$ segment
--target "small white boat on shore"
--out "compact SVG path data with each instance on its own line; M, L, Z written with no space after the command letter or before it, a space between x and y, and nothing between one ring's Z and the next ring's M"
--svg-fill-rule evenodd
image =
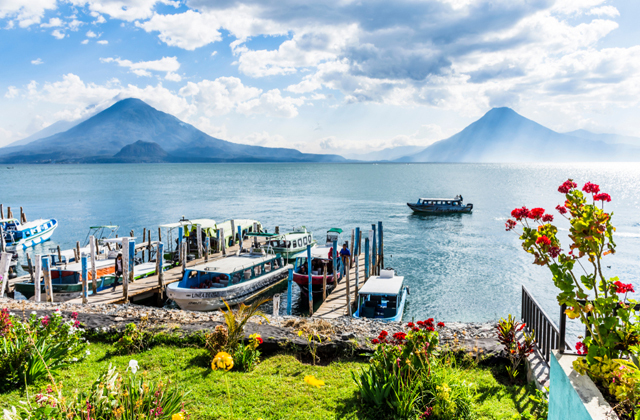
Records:
M11 218L9 219L1 219L0 224L3 229L5 242L7 251L11 252L19 250L24 250L49 240L57 227L58 223L56 219L40 219L29 222L22 223L17 219Z
M407 296L409 292L408 287L403 286L404 277L400 276L396 276L393 270L381 270L380 276L373 276L369 278L365 284L360 290L358 296L358 309L353 315L354 318L365 318L374 319L382 321L401 321L403 314Z
M243 302L248 298L257 294L264 289L286 277L291 266L285 264L283 258L278 254L267 254L264 249L253 249L245 253L239 253L214 261L187 268L183 277L179 282L170 284L167 288L167 296L174 301L183 310L208 311L216 310L225 306L223 300L232 306Z

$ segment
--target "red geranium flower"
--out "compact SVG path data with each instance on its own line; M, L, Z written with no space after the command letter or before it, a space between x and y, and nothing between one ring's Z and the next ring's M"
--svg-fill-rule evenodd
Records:
M416 325L412 322L409 322L407 325L408 328L412 328Z
M372 342L372 344L378 344L380 341L378 339L374 339L370 342Z
M434 318L430 318L426 320L425 323L430 324L432 324L434 322Z
M416 327L414 327L413 326L412 331L416 332L420 331L420 328Z
M435 330L435 328L431 325L427 327L426 330L430 332L436 331Z
M514 217L517 221L522 220L522 219L527 217L529 210L525 207L524 206L521 208L517 208L513 210L512 209L511 216Z
M388 336L388 332L384 330L383 329L380 333L380 337L384 337Z
M559 192L565 194L569 193L570 190L577 187L577 184L571 179L569 179L563 183L558 189Z
M263 339L260 337L256 337L256 342L257 340L258 344L262 344L263 343Z
M424 326L425 322L424 324L424 321L417 321L417 325L420 326Z
M406 333L402 332L397 332L393 334L393 338L400 341L404 340L406 337Z
M537 220L541 218L544 215L545 211L543 208L535 208L531 210L530 210L527 215L528 218Z
M542 218L542 221L546 223L547 222L552 222L554 218L552 215L548 214L544 214Z
M616 287L615 292L619 294L621 294L631 292L635 292L634 288L632 284L626 284L619 282L621 281L617 281L613 283Z
M439 328L444 328L445 326L444 322L438 322L437 325Z
M593 197L595 201L611 202L611 198L609 194L605 193L599 193L601 194L597 194Z
M550 247L549 252L552 258L557 258L560 254L561 250L559 247L553 246L555 247Z
M583 186L582 191L583 191L587 193L598 194L600 190L600 187L596 184L590 183L592 182L588 182Z
M576 350L578 355L584 355L587 353L587 349L586 345L582 342L578 342L577 344L576 342Z
M545 235L541 235L543 236L538 237L536 241L536 244L543 244L547 246L550 246L551 244L551 240Z
M556 209L559 213L563 214L563 215L567 213L567 209L563 206L559 205L556 208Z
M510 219L509 218L505 224L506 230L506 231L510 231L514 229L515 228L517 224L515 220Z

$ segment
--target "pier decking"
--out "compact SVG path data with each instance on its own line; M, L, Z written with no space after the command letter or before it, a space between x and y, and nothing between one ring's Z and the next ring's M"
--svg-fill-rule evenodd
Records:
M314 313L312 317L318 318L331 319L348 315L347 298L347 280L345 276L342 281L336 286L321 305ZM355 306L356 276L356 265L354 260L353 266L350 270L349 275L349 282L352 307ZM358 256L359 260L359 279L358 290L361 289L365 282L365 256L363 253Z

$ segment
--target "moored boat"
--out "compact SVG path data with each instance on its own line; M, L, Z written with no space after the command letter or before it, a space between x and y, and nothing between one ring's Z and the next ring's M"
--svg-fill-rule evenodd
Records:
M12 218L8 219L1 219L0 224L3 228L5 244L8 251L24 250L49 240L54 231L57 227L58 223L56 219L40 219L25 223L21 223L18 219Z
M342 262L340 258L336 258L336 275L337 279L334 279L333 272L333 250L331 245L328 244L323 246L315 246L311 248L312 287L314 292L318 292L322 291L324 279L324 268L326 264L327 278L327 288L333 288L342 277ZM295 260L293 276L293 281L305 291L307 291L309 282L308 267L308 256L306 251L295 255Z
M304 226L298 229L295 229L291 232L276 235L269 238L266 245L273 248L273 252L281 254L287 261L293 260L297 254L306 249L307 245L314 245L317 243L313 238L313 234L307 230Z
M206 263L187 268L180 282L170 284L167 288L167 296L174 301L182 309L200 311L211 311L224 307L226 301L230 306L238 304L259 293L271 285L286 277L291 266L284 263L284 259L278 254L269 254L263 249L252 249L247 252L240 253Z
M463 199L461 195L459 195L452 199L432 198L419 198L416 203L406 203L414 212L428 214L464 213L471 213L473 208L473 204L469 203L466 205L462 204Z
M381 270L380 276L373 276L369 278L365 284L360 290L358 296L358 308L353 315L354 318L368 318L383 321L401 321L408 293L408 287L403 286L404 277L400 276L396 276L393 270Z

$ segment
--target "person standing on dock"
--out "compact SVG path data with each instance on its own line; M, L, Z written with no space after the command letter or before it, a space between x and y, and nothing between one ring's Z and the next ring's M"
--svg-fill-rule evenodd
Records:
M345 242L342 249L340 250L339 254L343 262L343 266L346 274L346 270L350 268L351 266L351 254L349 249L348 248L348 244L349 243Z
M119 278L121 278L123 274L123 262L122 253L120 252L117 257L115 261L115 277L112 291L114 291L115 293L116 287L119 283Z

